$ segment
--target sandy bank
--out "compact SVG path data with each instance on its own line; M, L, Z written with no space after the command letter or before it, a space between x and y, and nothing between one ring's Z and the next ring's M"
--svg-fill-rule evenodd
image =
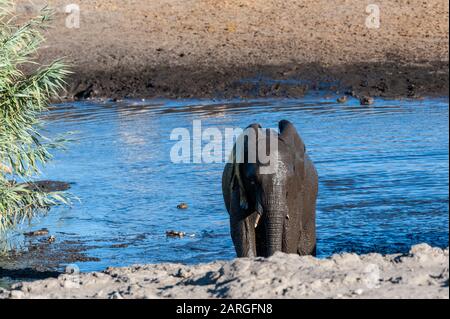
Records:
M338 254L326 259L319 259L294 255L278 254L268 259L238 259L228 262L217 262L192 266L173 264L146 265L123 268L111 268L101 272L76 275L63 274L56 278L14 285L12 291L0 290L0 298L449 298L449 251L422 244L412 247L409 254L384 256L377 254L358 255L354 254Z
M31 16L45 2L58 10L53 29L48 32L46 45L40 52L40 61L46 61L62 55L72 62L74 74L69 81L69 98L77 93L79 97L165 97L302 96L306 90L322 88L353 92L353 94L392 97L417 97L425 95L448 95L448 20L449 6L447 0L377 0L380 11L380 28L367 27L366 20L369 15L365 8L374 1L346 0L331 1L325 0L310 1L290 0L160 0L156 1L80 0L80 28L67 28L65 6L73 2L68 0L33 0L34 6L27 0L20 0L18 8L21 17ZM266 82L267 77L276 82ZM257 81L242 81L250 78Z

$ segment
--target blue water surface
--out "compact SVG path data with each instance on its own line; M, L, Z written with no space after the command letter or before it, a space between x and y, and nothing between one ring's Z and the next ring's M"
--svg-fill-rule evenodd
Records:
M69 144L67 151L58 151L53 162L45 169L43 179L73 182L71 193L80 198L70 207L53 208L48 215L33 222L26 230L46 227L61 241L81 241L89 247L87 254L101 260L77 264L84 271L101 270L108 266L124 266L132 264L171 262L194 263L235 258L235 254L229 233L228 216L224 207L221 190L221 176L224 164L175 164L171 162L170 151L176 141L169 140L173 128L192 129L192 120L201 120L203 128L216 127L222 132L228 127L246 127L249 123L258 122L267 127L276 127L279 120L287 119L294 123L305 142L320 175L320 187L317 216L318 256L325 257L337 252L380 253L407 252L411 245L423 242L442 247L448 247L449 128L448 123L448 99L402 100L377 100L373 106L360 106L356 98L343 105L319 95L299 99L275 99L219 101L205 100L159 100L108 102L81 102L56 105L46 116L49 136L73 130L76 141ZM188 235L182 239L166 238L166 230L184 231ZM181 202L186 202L190 209L180 210L175 207Z

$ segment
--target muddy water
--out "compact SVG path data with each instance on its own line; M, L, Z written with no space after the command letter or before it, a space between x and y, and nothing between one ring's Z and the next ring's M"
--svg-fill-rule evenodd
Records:
M46 227L66 249L72 243L85 245L87 255L94 258L77 264L82 271L99 270L106 267L143 263L174 262L195 263L234 258L234 251L229 234L228 217L223 205L220 182L223 164L173 164L170 159L170 151L175 142L170 140L171 130L180 127L192 130L192 120L201 120L203 128L215 127L222 131L227 127L246 127L249 123L258 122L267 127L275 127L279 120L288 119L296 125L321 176L317 218L318 254L324 257L336 252L375 252L387 253L407 251L410 245L423 242L442 247L448 246L448 99L428 99L420 101L391 101L377 100L374 106L362 107L355 99L343 104L334 103L335 97L327 99L322 96L311 96L303 99L254 100L250 101L160 100L113 102L83 102L58 105L47 115L49 134L54 135L67 131L75 131L76 142L70 144L68 151L56 153L54 162L46 169L44 178L73 182L71 192L81 199L70 208L58 207L23 230ZM167 229L187 232L185 238L166 238ZM176 209L179 202L186 202L190 208L184 210ZM15 242L22 242L22 236L16 235Z

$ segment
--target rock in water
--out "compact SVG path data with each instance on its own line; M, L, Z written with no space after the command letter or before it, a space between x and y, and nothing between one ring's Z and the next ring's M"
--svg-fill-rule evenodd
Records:
M187 234L183 232L170 230L171 231L167 231L166 234L167 237L175 237L182 238Z
M374 102L374 98L367 96L365 96L360 99L360 104L363 105L372 105Z
M51 236L47 238L47 242L50 243L50 244L55 242L56 241L56 237L53 235L51 235Z
M337 100L338 103L346 103L347 101L347 96L341 96L343 97L339 97Z
M49 234L49 233L48 229L44 228L42 229L25 233L24 232L24 236L31 237L40 236L44 236Z
M181 204L177 205L177 208L180 209L187 209L188 207L189 206L185 203L179 203Z

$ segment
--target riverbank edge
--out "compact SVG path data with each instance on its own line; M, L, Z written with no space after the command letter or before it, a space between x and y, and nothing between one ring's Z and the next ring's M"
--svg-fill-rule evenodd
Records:
M234 98L300 98L313 91L321 91L341 95L347 95L359 98L366 96L399 99L406 98L419 99L425 97L448 97L449 87L449 61L440 61L404 64L397 62L347 64L332 66L324 66L317 63L303 64L273 65L203 67L194 65L190 66L161 66L138 67L129 65L125 68L111 69L107 68L87 69L79 66L72 69L73 73L68 80L67 91L61 95L65 101L106 98L118 99L131 98L217 98L225 99Z
M138 265L120 268L109 268L102 272L76 274L63 274L56 278L14 284L10 290L0 289L0 299L46 298L109 298L113 299L172 298L366 298L449 298L449 249L434 248L426 244L412 246L408 254L381 255L376 253L361 255L347 253L337 254L325 259L278 253L269 258L245 258L194 265L168 264Z

